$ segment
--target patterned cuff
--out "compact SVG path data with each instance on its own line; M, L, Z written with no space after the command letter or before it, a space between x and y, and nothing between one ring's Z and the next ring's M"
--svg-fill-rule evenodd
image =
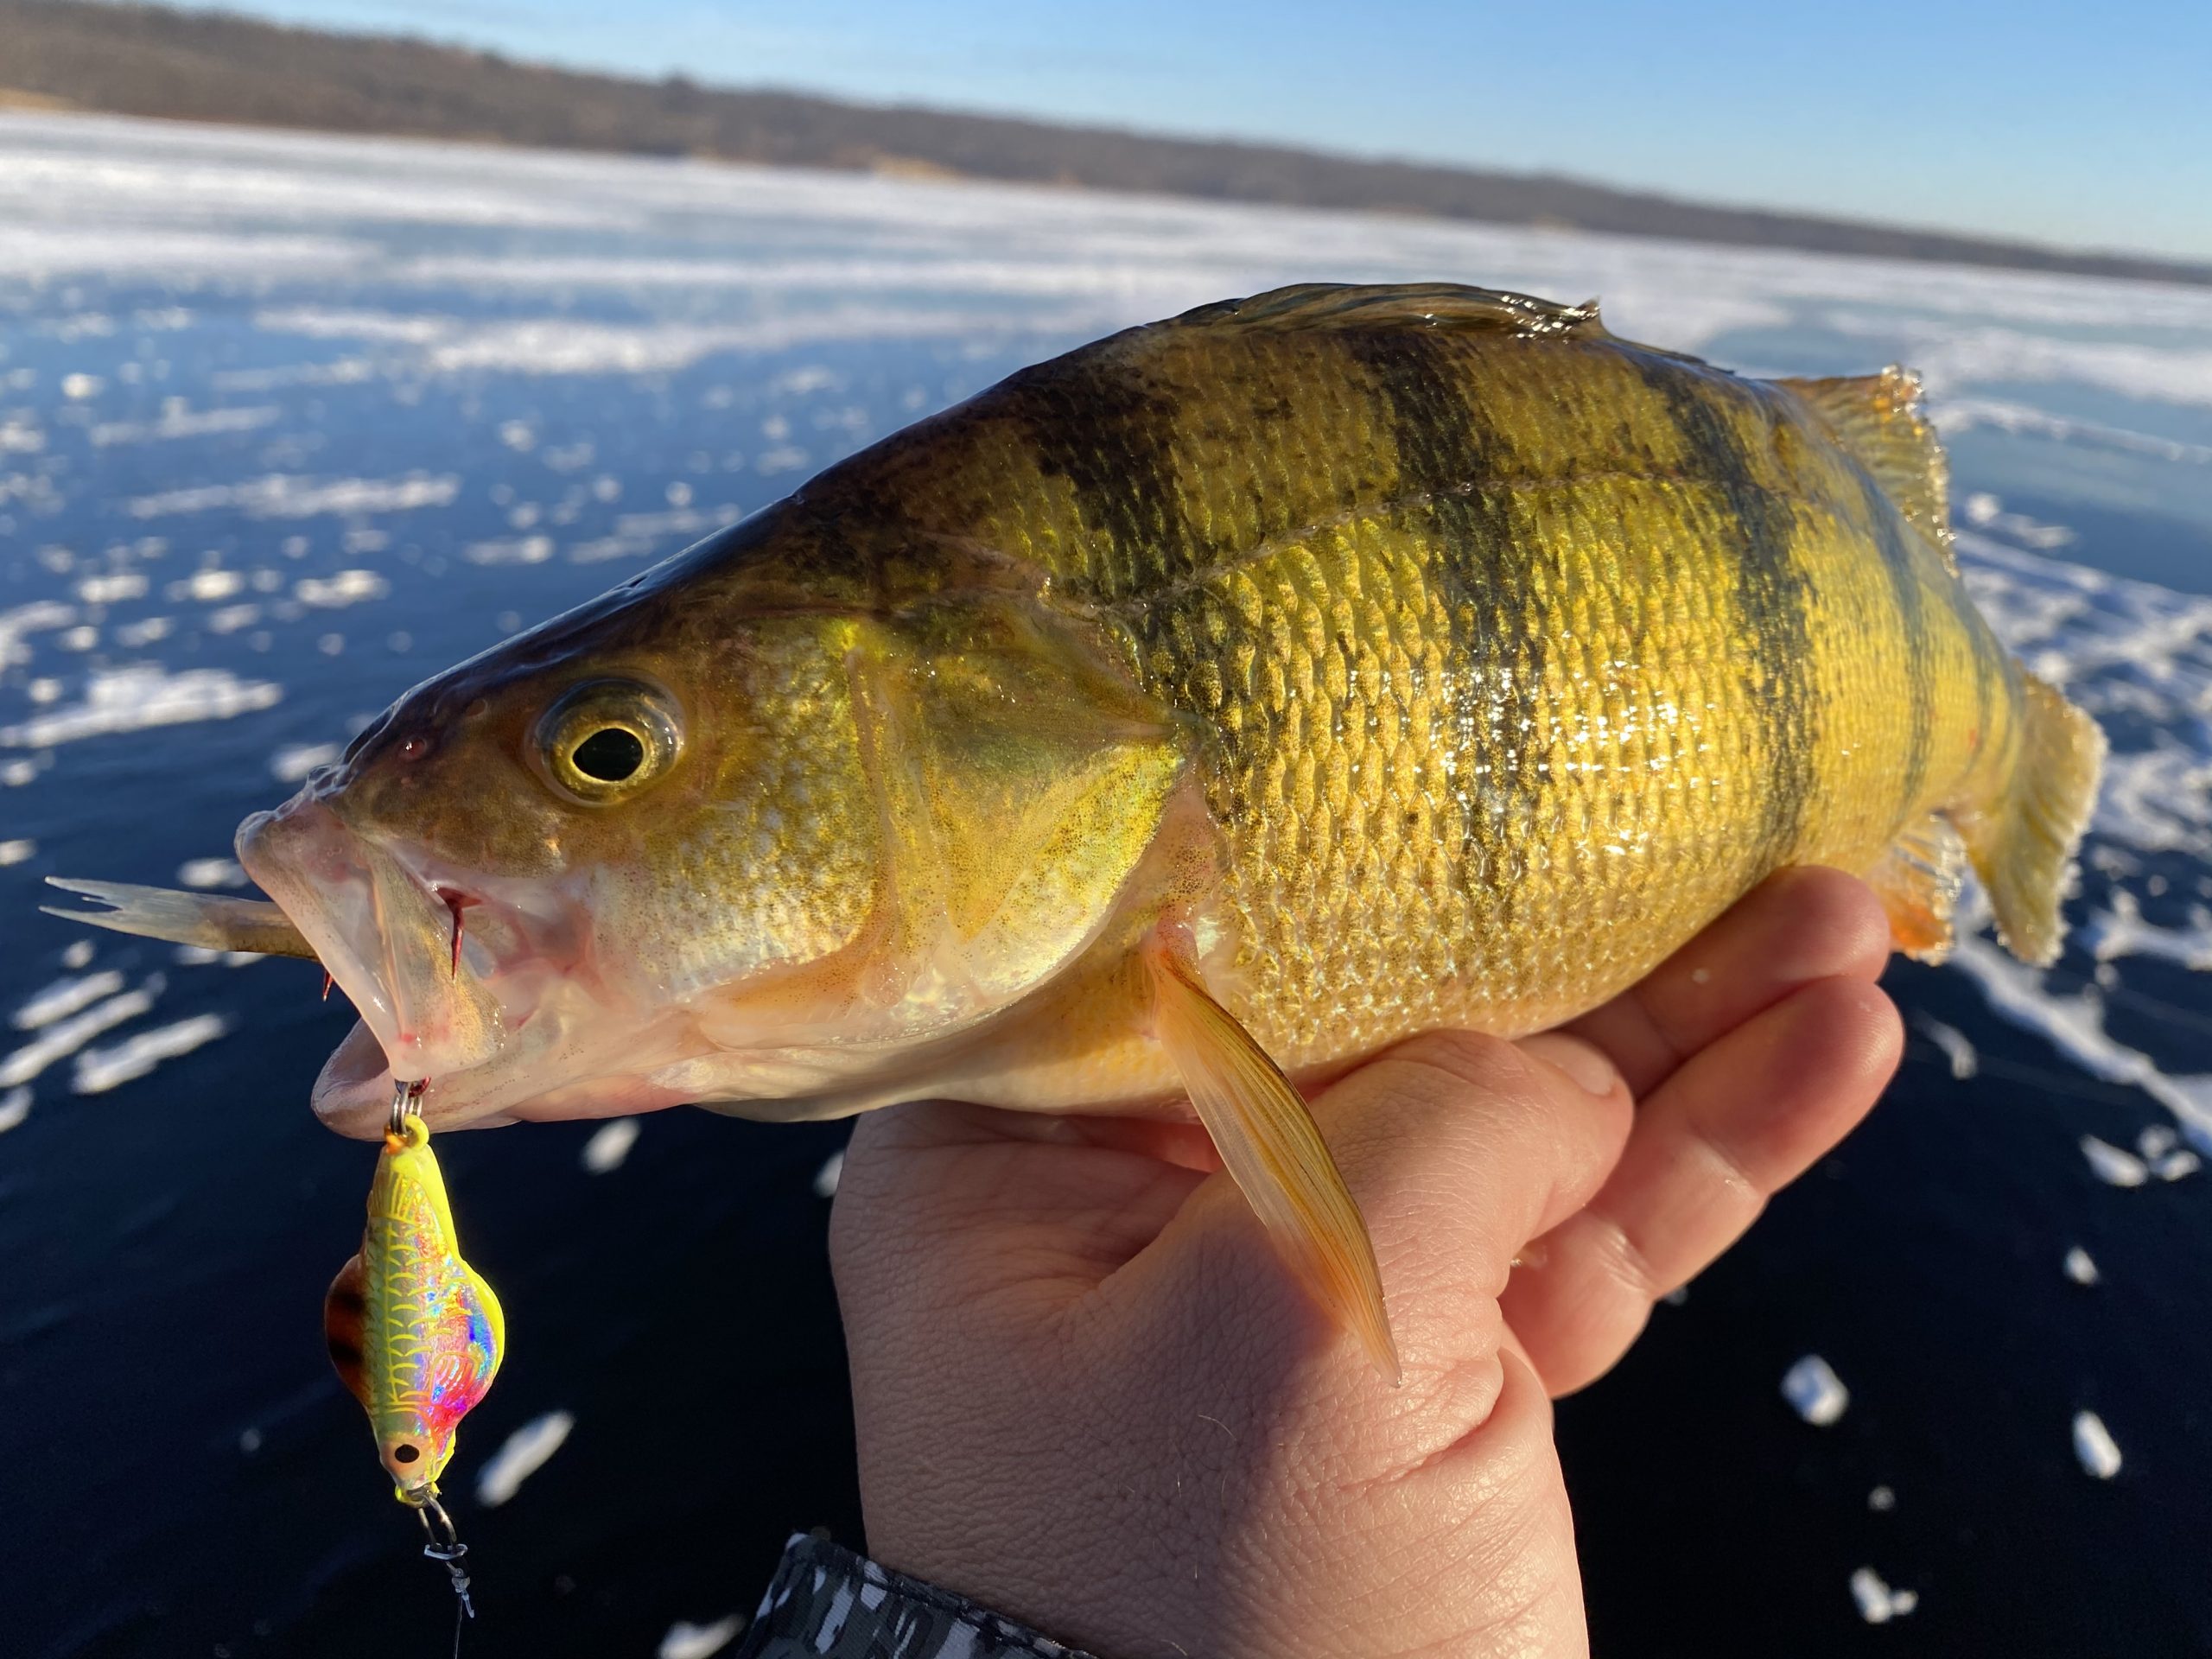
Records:
M1091 1656L1053 1641L953 1593L894 1572L815 1535L794 1535L736 1659L1091 1659Z

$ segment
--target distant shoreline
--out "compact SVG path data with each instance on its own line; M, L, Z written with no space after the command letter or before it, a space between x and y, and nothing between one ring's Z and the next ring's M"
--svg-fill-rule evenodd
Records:
M1560 229L1705 243L2212 286L2212 265L2145 255L2080 251L1796 213L1695 203L1565 178L1346 156L1262 143L1181 138L910 106L870 105L792 92L709 88L676 76L658 82L569 71L411 38L296 29L232 16L94 0L0 0L0 110L120 114L224 124L669 156L914 177L955 178Z

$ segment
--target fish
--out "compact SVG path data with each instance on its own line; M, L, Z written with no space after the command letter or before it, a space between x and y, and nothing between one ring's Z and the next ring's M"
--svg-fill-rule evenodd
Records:
M1385 1369L1395 1366L1371 1250L1300 1093L1417 1031L1460 1027L1510 1037L1554 1027L1628 988L1775 869L1817 862L1863 874L1880 894L1899 949L1940 960L1968 865L1987 891L2002 941L2027 962L2050 962L2104 748L2095 722L2007 654L1971 601L1949 544L1947 465L1910 372L1760 381L1612 334L1594 307L1440 283L1290 287L1125 331L1031 367L824 470L789 496L613 589L412 689L288 802L241 826L238 858L274 904L78 885L113 908L85 919L200 944L278 936L324 964L363 1017L316 1082L315 1108L338 1128L370 1133L395 1079L425 1079L422 1110L441 1125L639 1111L685 1102L767 1120L826 1119L930 1095L1032 1111L1195 1114L1299 1274Z
M327 1345L334 1367L367 1413L382 1465L399 1500L420 1508L438 1495L438 1480L454 1454L459 1422L484 1399L497 1374L506 1343L504 1313L492 1287L461 1256L442 1176L423 1117L405 1110L388 1127L372 1183L362 1247L339 1272L325 1298L324 1319Z

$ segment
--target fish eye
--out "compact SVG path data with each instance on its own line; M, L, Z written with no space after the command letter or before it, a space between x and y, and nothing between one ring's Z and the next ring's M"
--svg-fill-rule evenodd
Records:
M681 728L672 700L654 688L630 680L596 680L575 686L549 709L534 728L535 758L543 774L562 792L584 804L601 804L626 798L656 780L674 763L681 746Z

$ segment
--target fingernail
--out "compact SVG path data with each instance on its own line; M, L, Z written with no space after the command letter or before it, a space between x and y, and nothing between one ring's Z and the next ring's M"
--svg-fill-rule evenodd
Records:
M1589 1093L1599 1096L1609 1096L1621 1082L1618 1071L1600 1051L1583 1040L1558 1033L1545 1033L1522 1040L1522 1048L1560 1069Z

